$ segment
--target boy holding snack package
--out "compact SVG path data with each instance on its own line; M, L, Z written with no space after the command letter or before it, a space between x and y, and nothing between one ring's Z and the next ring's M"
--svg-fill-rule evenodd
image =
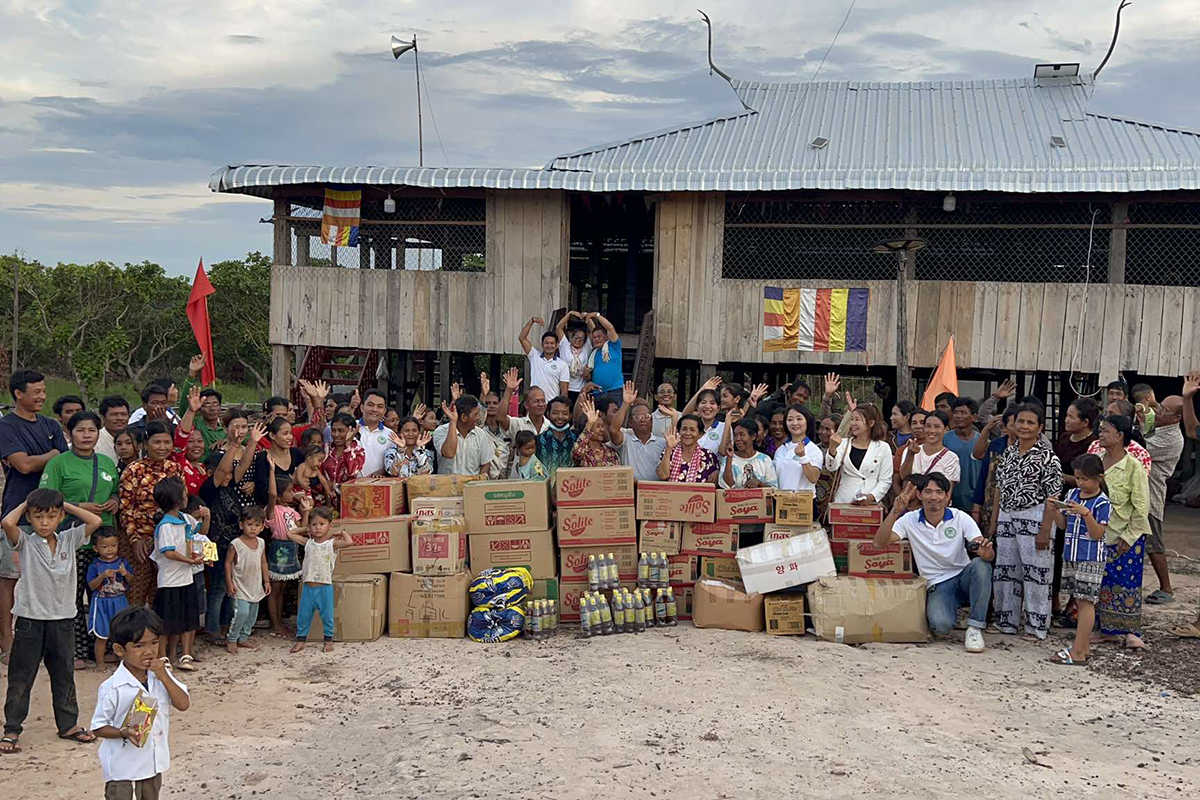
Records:
M166 660L158 657L162 623L155 613L141 606L124 609L111 621L110 638L114 651L122 661L117 671L99 687L92 725L95 734L103 740L98 751L105 782L105 800L158 800L163 775L170 765L169 720L171 707L186 712L190 703L187 688L173 677Z

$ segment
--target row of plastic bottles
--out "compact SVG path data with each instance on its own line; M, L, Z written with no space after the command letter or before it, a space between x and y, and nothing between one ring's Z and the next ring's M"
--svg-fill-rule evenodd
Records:
M604 594L590 591L580 599L580 631L586 637L616 633L638 633L654 627L671 627L678 624L677 605L672 588L659 588L652 596L650 588L618 588L613 591L611 606Z
M526 614L525 635L535 640L545 639L554 633L558 626L558 609L557 602L553 600L534 600L527 603Z
M598 591L604 589L616 589L620 583L620 579L618 567L614 554L610 552L606 555L602 554L598 557L592 553L588 557L588 582L590 591Z
M669 565L666 553L652 552L648 554L644 552L640 554L637 575L637 586L645 588L667 588L669 581Z

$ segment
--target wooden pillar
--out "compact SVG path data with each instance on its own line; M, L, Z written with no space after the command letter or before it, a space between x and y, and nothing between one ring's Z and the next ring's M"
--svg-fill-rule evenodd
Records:
M289 397L293 385L292 370L292 348L286 345L275 344L271 345L272 353L271 387L273 396Z
M438 356L440 366L439 379L439 386L441 401L449 403L451 398L450 387L453 382L452 377L452 360L450 351L439 351Z
M310 266L310 246L311 238L307 230L303 227L297 226L295 229L295 262L297 266Z
M1114 202L1111 208L1111 221L1114 226L1122 226L1111 228L1110 236L1108 282L1112 284L1125 284L1126 256L1126 246L1127 230L1123 227L1128 221L1129 202Z
M290 202L285 198L276 197L274 201L273 224L274 233L273 238L273 264L293 265L290 224L287 218L290 214Z
M371 247L370 239L364 236L360 227L358 243L359 270L367 270L371 268L371 260L370 253Z
M589 242L588 265L588 284L586 297L582 299L582 307L587 310L599 310L601 263L603 256L603 241L597 236Z

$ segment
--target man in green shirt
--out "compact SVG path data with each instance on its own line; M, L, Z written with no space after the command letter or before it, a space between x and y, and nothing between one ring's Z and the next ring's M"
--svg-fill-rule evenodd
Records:
M205 458L211 452L216 444L225 439L225 431L220 421L222 409L222 395L215 389L210 387L201 391L201 406L199 414L194 418L194 426L202 435L205 446ZM188 410L188 398L191 387L199 384L199 377L205 365L205 356L201 354L191 357L189 364L189 373L180 393L179 414L181 418Z

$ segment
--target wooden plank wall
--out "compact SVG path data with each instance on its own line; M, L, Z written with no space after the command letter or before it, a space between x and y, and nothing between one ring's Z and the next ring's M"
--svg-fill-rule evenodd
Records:
M569 208L564 193L557 191L490 192L487 199L486 273L394 270L367 270L275 264L272 271L269 340L274 345L315 345L388 349L512 353L520 351L517 339L524 322L534 315L548 319L554 309L566 303L568 279Z
M756 281L721 279L724 195L686 193L669 195L657 204L655 266L656 356L699 361L708 364L727 362L819 364L866 366L895 364L895 283L886 281L836 282L825 280ZM956 360L959 368L1096 372L1105 381L1115 378L1119 369L1146 375L1177 376L1200 365L1200 288L1094 284L1041 284L913 281L908 288L908 350L913 367L934 367L952 331L956 338ZM849 286L870 288L867 353L764 353L762 349L762 292L764 285L815 288Z

